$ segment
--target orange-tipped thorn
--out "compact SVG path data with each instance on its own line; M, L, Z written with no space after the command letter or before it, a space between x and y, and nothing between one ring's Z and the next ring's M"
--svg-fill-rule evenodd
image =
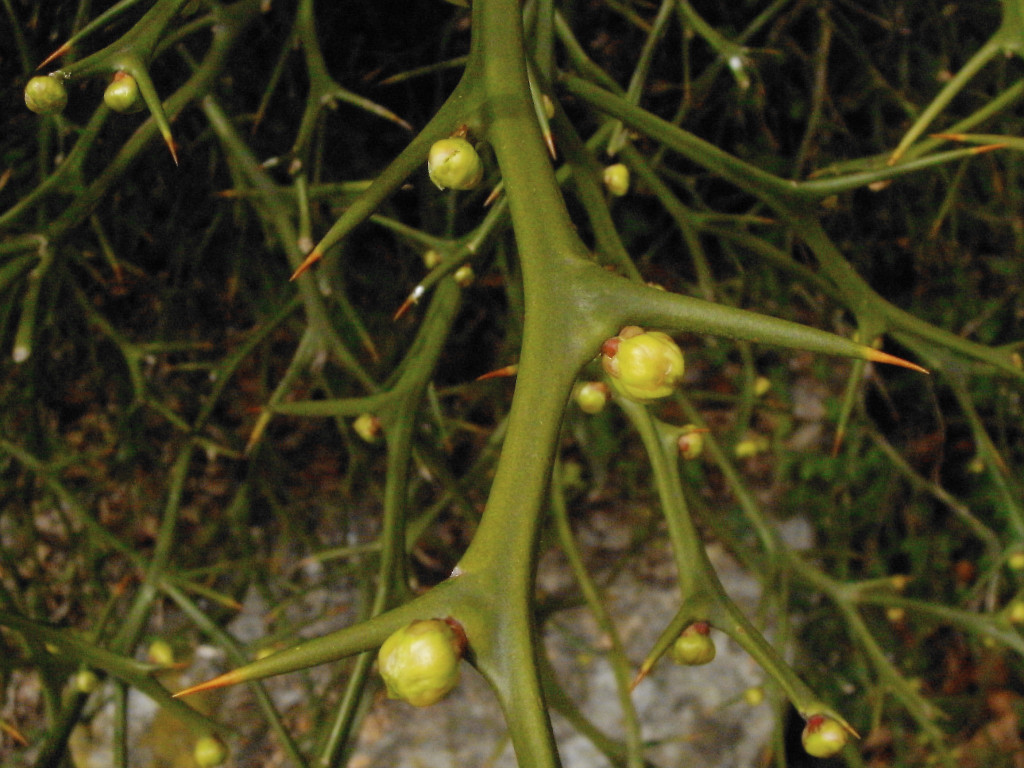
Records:
M411 307L417 303L425 291L422 285L417 285L415 288L398 309L393 316L392 321L396 321L406 313Z
M518 369L518 365L514 364L500 368L477 377L476 381L481 381L496 378L509 377L516 376Z
M497 184L492 190L485 201L483 205L485 208L490 206L500 195L503 189L503 185Z
M209 690L230 686L245 681L244 676L240 675L237 670L233 670L205 682L195 685L173 694L173 698L178 698Z
M293 281L305 272L322 258L323 254L318 249L314 248L306 257L302 264L295 271L289 281Z
M27 740L16 727L0 719L0 729L9 736L22 747L26 747L30 744Z
M647 675L650 672L651 666L646 663L644 663L631 683L629 689L631 693Z
M179 163L176 144L171 135L167 132L163 137L175 164L177 167Z
M42 68L56 59L71 51L71 47L68 43L64 43L37 66L37 70Z
M831 457L833 458L837 457L845 438L845 429L839 429L836 433L833 442L831 453Z
M903 359L875 349L867 348L865 352L865 358L871 362L891 364L927 374L931 373L928 370L918 365Z
M1009 143L1003 142L1004 143L999 143L980 146L974 149L971 153L975 155L997 150L1007 147Z
M552 160L557 160L557 155L553 136L550 130L544 132L543 136Z
M269 410L262 410L251 433L244 450L244 455L249 455L256 446L270 421L272 415Z

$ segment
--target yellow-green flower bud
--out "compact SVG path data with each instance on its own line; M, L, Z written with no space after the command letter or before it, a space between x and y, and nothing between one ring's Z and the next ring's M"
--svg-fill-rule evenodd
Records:
M575 389L574 397L578 406L584 413L591 414L595 414L603 410L609 399L610 393L607 385L601 382L585 382Z
M820 714L815 714L808 718L802 734L802 743L805 750L809 755L820 758L826 758L836 755L847 742L848 736L846 729L833 718Z
M109 108L119 113L127 113L139 111L144 105L140 96L138 83L134 77L123 71L118 71L104 92L104 101Z
M1020 624L1024 623L1024 601L1019 600L1013 600L1010 604L1007 612L1009 621L1014 624Z
M756 376L754 383L754 393L756 397L763 397L771 388L771 380L764 376Z
M677 663L682 665L693 666L703 665L711 662L716 657L716 650L713 640L709 637L710 627L707 622L696 622L685 629L673 645L670 652L671 658Z
M734 452L736 457L741 459L751 457L767 451L770 447L770 443L768 439L761 435L756 435L740 441L735 445Z
M95 672L90 669L81 669L74 675L74 686L79 692L87 694L93 692L99 684L99 679Z
M630 173L628 167L621 163L616 163L605 168L603 174L603 182L605 187L610 194L617 197L623 196L628 193L630 182Z
M885 609L885 614L888 621L894 624L900 624L906 617L906 612L904 608L896 606L892 606Z
M747 689L743 692L743 698L746 704L753 707L759 706L764 701L765 695L763 687L759 686L754 686Z
M428 156L428 173L432 182L441 190L448 188L459 190L469 190L475 188L483 178L483 163L474 147L465 138L455 137L437 141L431 147Z
M422 257L424 265L427 269L433 269L441 263L443 259L441 253L434 249L430 249L423 253Z
M227 748L221 740L215 736L207 735L199 738L194 745L193 757L196 764L200 768L214 768L221 765L226 761L228 754Z
M686 460L692 460L697 458L701 455L704 445L704 439L703 432L707 430L700 430L693 425L686 425L683 428L677 441L677 444L681 457Z
M427 706L437 702L455 687L459 679L459 662L465 647L465 636L459 624L451 619L416 620L391 635L380 648L378 655L378 667L390 698L403 700L415 706Z
M1024 552L1015 552L1009 556L1007 563L1010 569L1016 571L1024 570Z
M172 646L165 640L161 639L157 639L151 642L147 650L147 657L150 663L162 667L169 667L173 666L175 661Z
M26 106L32 111L38 114L56 114L62 112L68 101L68 93L62 82L57 77L49 76L37 76L30 79L24 88L24 95Z
M365 413L354 419L352 426L354 431L367 443L375 443L379 439L382 428L381 420L373 414Z
M620 331L619 335L607 340L602 346L602 365L618 392L629 399L640 402L645 402L669 395L681 379L684 371L684 360L682 352L676 343L666 334L656 331L648 332L636 326L627 326Z
M467 287L472 284L475 279L475 274L471 266L466 264L456 270L453 276L456 283L462 287Z

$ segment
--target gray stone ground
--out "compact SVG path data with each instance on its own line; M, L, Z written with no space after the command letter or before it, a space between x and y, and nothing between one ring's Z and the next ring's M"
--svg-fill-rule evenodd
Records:
M721 633L714 633L718 657L706 667L681 668L663 659L633 693L647 744L646 759L662 768L745 768L759 765L773 726L771 710L767 703L753 708L742 699L743 691L762 682L762 671L744 652ZM516 763L497 704L482 678L466 664L460 686L443 702L423 710L377 696L361 730L352 768L515 768ZM563 686L598 727L615 738L623 734L613 673L600 652L604 641L585 608L559 612L546 629L546 649ZM642 575L626 569L605 589L607 603L631 661L636 668L679 605L667 551ZM132 765L141 768L186 768L181 746L191 744L191 737L140 694L132 699ZM352 621L351 615L338 608L355 602L342 591L317 590L292 609L300 614L331 617L308 627L304 635L317 636ZM727 591L749 615L755 613L760 587L714 543L707 550ZM603 768L609 761L557 714L552 718L564 768ZM232 745L231 767L266 768L286 764L270 736L255 731ZM110 764L108 716L95 717L89 732L76 735L77 768L99 768ZM279 708L299 724L310 689L294 674L264 681ZM205 645L198 650L191 666L166 683L172 690L212 676L229 667L219 650ZM253 593L229 629L243 642L259 641L270 607ZM208 703L223 720L237 725L255 705L244 686L237 686ZM554 558L543 559L539 579L544 589L555 592L569 585L569 576ZM319 668L312 675L314 689L328 685L328 670ZM254 711L249 723L261 722Z
M752 708L741 699L743 691L762 682L762 672L740 648L716 632L717 658L705 667L683 668L662 660L632 695L642 723L644 740L658 743L645 754L652 763L665 768L741 768L756 765L772 730L772 717L768 705ZM399 702L379 701L360 740L356 768L386 766L397 768L514 768L516 764L497 705L483 681L469 669L458 689L442 704L420 711ZM600 655L601 640L595 624L584 609L561 613L547 633L547 650L561 681L592 721L609 735L621 737L621 718L612 670ZM630 658L637 666L679 605L674 587L656 586L624 571L607 590L610 609ZM554 723L564 768L602 768L610 764L589 742L556 714ZM709 552L729 593L747 610L755 608L759 587L715 546Z

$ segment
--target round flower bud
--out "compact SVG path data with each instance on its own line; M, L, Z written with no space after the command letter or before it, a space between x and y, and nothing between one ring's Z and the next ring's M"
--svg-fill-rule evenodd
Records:
M1024 570L1024 552L1015 552L1009 556L1007 563L1010 569L1016 571Z
M135 78L126 72L120 71L115 73L113 78L104 93L104 101L109 108L117 112L126 113L139 111L143 106L143 102L140 96L138 83Z
M221 765L226 761L228 754L227 748L221 740L215 736L207 735L199 738L194 745L193 756L195 763L200 768L214 768Z
M443 259L441 253L434 249L430 249L423 253L422 258L424 265L427 269L433 269L441 263Z
M483 178L483 163L474 147L464 138L455 137L437 141L431 147L428 156L428 173L432 182L441 190L448 188L459 190L469 190L475 188Z
M900 607L890 607L885 610L885 614L888 621L895 624L901 623L906 617L906 612L904 608Z
M764 700L765 696L764 689L760 686L754 686L747 689L743 693L743 698L746 704L752 707L759 706Z
M1015 600L1009 604L1008 613L1007 611L1009 621L1014 624L1020 624L1024 623L1024 601L1019 600Z
M669 395L681 379L684 371L684 361L682 352L676 343L666 334L656 331L648 332L636 326L627 326L620 331L619 335L606 341L602 346L602 365L618 392L629 399L640 402L645 402Z
M437 702L453 689L459 680L459 661L465 646L465 637L459 625L451 619L416 620L391 635L380 648L378 655L378 667L385 684L389 698L401 699L415 706L427 706Z
M374 415L365 412L354 420L352 426L354 431L367 443L375 443L379 438L382 428L380 419Z
M95 672L90 669L80 669L74 677L74 685L77 691L87 694L93 692L99 684L99 679Z
M897 592L903 592L906 588L910 581L910 577L904 574L898 574L890 577L889 582L891 588Z
M24 88L24 95L26 106L32 111L38 114L56 114L62 112L66 105L68 100L67 90L58 78L50 76L37 76L30 79Z
M630 173L628 167L620 162L606 167L603 172L603 182L605 187L610 194L617 197L623 196L628 192L630 181Z
M716 650L713 640L709 637L710 627L707 622L696 622L685 629L672 646L670 653L672 659L678 664L690 666L704 665L711 662L716 657Z
M735 445L734 452L737 458L748 458L765 452L770 448L770 443L768 439L761 435L757 435L742 440Z
M806 752L813 757L826 758L836 755L847 742L848 736L846 729L833 718L820 714L815 714L808 718L802 734L802 743Z
M771 388L771 380L764 376L756 376L754 383L754 393L756 397L763 397Z
M475 279L475 274L471 266L466 264L456 270L453 276L458 285L465 288L472 284Z
M677 441L679 452L683 459L688 460L692 460L697 458L701 455L704 445L704 441L703 432L699 430L693 425L685 425Z
M608 401L610 394L608 386L601 382L585 382L575 389L574 397L578 406L584 413L591 414L596 414L603 410Z
M160 639L152 641L147 650L147 657L149 662L160 667L171 667L175 663L173 650L170 644L166 640Z

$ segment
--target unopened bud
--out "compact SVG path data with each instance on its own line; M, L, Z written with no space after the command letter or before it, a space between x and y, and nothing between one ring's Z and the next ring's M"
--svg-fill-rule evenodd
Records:
M768 439L760 434L752 437L742 440L735 445L734 452L736 457L741 459L751 457L767 451L770 447L770 443Z
M745 690L743 694L743 699L749 706L754 707L759 706L764 700L765 696L764 689L760 686L753 686Z
M24 95L26 106L32 111L38 114L56 114L62 112L68 101L68 95L65 86L56 76L37 76L30 79L24 88Z
M692 460L697 458L702 454L704 446L704 439L703 432L693 425L685 425L677 441L677 444L681 457L686 460Z
M151 642L147 650L147 658L150 663L162 667L169 667L173 666L175 662L173 649L167 641L162 639L156 639Z
M469 190L475 188L483 178L484 166L475 148L465 138L455 137L437 141L432 146L428 155L428 173L431 180L441 190L448 188L459 190Z
M355 419L352 424L353 429L361 439L368 443L375 443L379 439L382 428L381 420L376 416L365 412Z
M611 195L618 197L624 196L628 192L630 183L630 173L628 167L620 162L606 167L603 172L603 182L605 187Z
M104 92L104 101L109 108L117 112L126 113L139 111L144 105L140 96L138 83L134 77L123 71L119 71L114 75L113 79Z
M430 249L423 253L422 257L424 265L427 269L433 269L440 264L443 259L441 253L434 249Z
M465 647L465 636L461 628L454 620L431 619L416 621L392 634L381 647L378 654L378 666L390 698L401 699L415 706L427 706L440 700L455 687L459 679L459 662Z
M802 734L802 741L805 751L812 756L822 758L834 756L845 746L848 736L846 729L832 717L816 713L808 718Z
M707 622L696 622L685 629L673 645L670 652L671 658L678 664L690 666L704 665L711 662L716 657L716 649L713 641L709 635L710 627Z
M670 395L682 378L684 370L683 353L675 342L665 333L654 331L648 332L636 326L627 326L620 331L619 335L605 341L602 347L602 366L611 379L613 385L621 395L638 402L645 402Z
M194 761L199 768L214 768L221 765L226 761L228 754L227 748L221 740L215 736L207 735L199 738L195 744L193 754Z
M585 382L576 388L574 395L577 404L584 413L595 414L603 410L609 399L610 395L608 387L602 382Z

